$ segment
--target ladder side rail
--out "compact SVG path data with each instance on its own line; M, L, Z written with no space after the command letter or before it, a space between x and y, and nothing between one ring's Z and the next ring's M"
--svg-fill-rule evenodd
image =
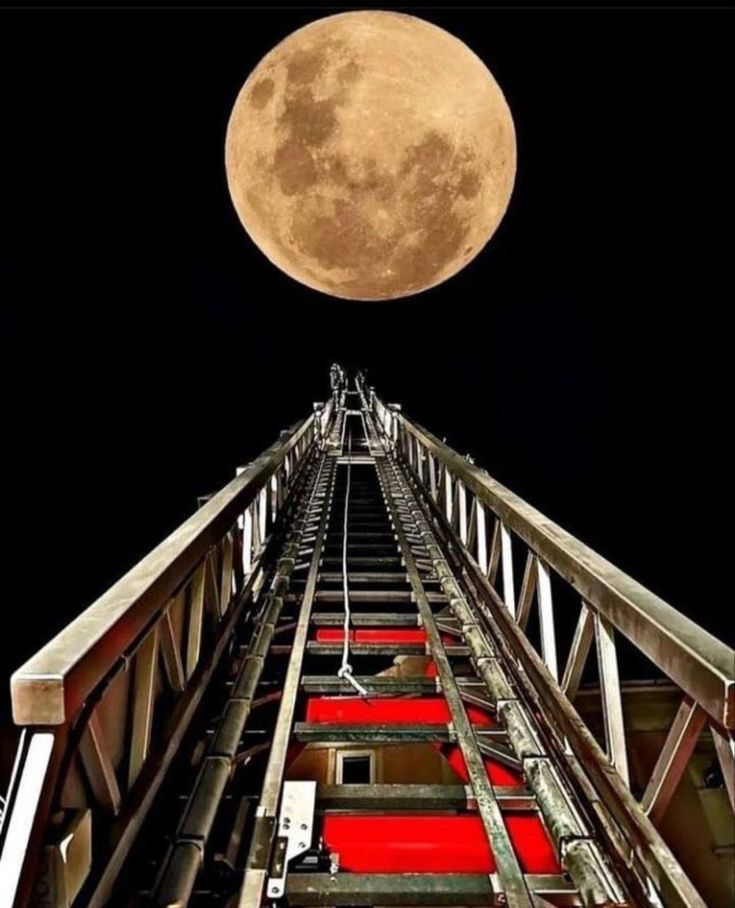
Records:
M452 558L469 570L469 581L481 598L481 617L486 621L494 639L504 646L508 664L517 663L520 668L515 679L524 692L537 718L546 718L548 725L545 740L557 766L564 769L570 785L587 804L590 817L612 853L617 854L616 865L620 871L626 868L636 874L642 904L648 904L645 893L656 892L652 903L681 908L704 908L704 903L659 833L626 786L619 774L611 771L609 759L562 690L550 670L517 623L503 601L437 509L431 508L435 522L441 525L443 539ZM424 503L430 508L427 493L424 489Z
M281 489L272 501L276 512L267 514L270 529L289 503L321 434L313 416L294 426L217 494L206 499L200 509L14 674L11 684L14 719L24 729L0 835L0 907L24 905L44 868L38 869L42 840L48 840L50 818L61 819L52 842L66 835L77 838L76 847L90 852L102 829L109 829L119 845L131 840L153 798L239 616L258 595L266 562L264 543L252 531L256 508L264 490ZM106 871L111 878L118 868L112 863ZM118 847L121 862L125 850Z
M437 501L432 487L404 456L403 462L449 540L470 563L485 601L491 600L501 632L509 640L527 679L533 680L532 694L550 715L560 759L566 759L583 786L600 799L611 844L622 837L649 879L664 879L668 904L694 904L699 898L656 829L682 777L701 731L709 729L731 803L735 793L735 743L735 652L547 518L391 405L386 406L370 391L376 423L395 438L394 450L399 454L411 445L419 457L434 462L451 484L467 490L467 507L480 516L473 536L466 538ZM616 631L622 634L681 690L682 702L649 785L639 803L630 792ZM602 751L572 703L593 641L596 646L606 753ZM566 664L559 663L552 597L552 579L569 584L580 596L580 617ZM512 545L525 546L526 566L518 596L513 576ZM541 635L539 652L524 632L533 605L538 611Z
M545 565L578 592L585 603L604 618L610 627L622 634L709 715L711 721L732 733L735 728L735 651L578 540L427 431L411 421L399 410L393 413L399 424L399 434L412 436L476 497L479 504L492 514Z

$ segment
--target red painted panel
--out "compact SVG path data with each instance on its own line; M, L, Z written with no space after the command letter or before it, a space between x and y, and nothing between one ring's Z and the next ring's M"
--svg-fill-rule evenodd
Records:
M353 643L383 643L387 644L416 643L426 643L426 632L420 628L371 628L369 629L357 629L349 632L349 641ZM327 643L342 643L344 639L344 630L340 628L319 628L316 632L316 641Z
M489 758L484 758L484 764L492 785L523 788L523 778L522 774L513 770L496 760ZM456 745L441 745L440 749L452 768L464 783L469 783L469 775L460 748Z
M519 860L522 870L526 873L551 873L560 874L561 868L554 849L547 832L538 814L534 812L506 812L504 816L511 840Z
M403 698L316 697L307 699L306 722L370 724L435 724L448 723L452 720L446 701L441 697ZM467 710L471 722L481 725L495 725L494 719L486 713L478 708L471 706Z
M349 639L350 643L384 643L389 644L412 643L425 643L427 639L426 631L421 628L362 628L349 631ZM344 639L344 628L317 628L315 636L315 641L326 643L341 643ZM442 640L446 645L456 645L460 643L460 639L448 634L442 634Z
M493 873L496 865L479 816L395 815L367 816L326 815L324 820L323 835L329 850L340 854L340 866L346 871L368 873L452 872L457 873ZM536 814L509 814L506 819L509 833L523 870L528 873L559 873L559 866L541 821Z

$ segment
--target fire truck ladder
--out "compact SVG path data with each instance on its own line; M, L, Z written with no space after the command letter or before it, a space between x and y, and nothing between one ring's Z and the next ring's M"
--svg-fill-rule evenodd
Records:
M685 870L662 832L693 822L676 799L697 749L718 760L716 794L731 812L734 798L735 652L610 564L374 393L360 374L349 388L341 368L332 367L332 396L201 506L194 515L22 667L11 679L14 719L23 730L0 833L0 906L49 906L343 906L705 906L696 867ZM634 784L618 657L621 640L645 657L680 704L644 784ZM595 642L597 685L581 685ZM583 719L583 691L593 691L598 707ZM572 607L579 613L566 646L563 631Z

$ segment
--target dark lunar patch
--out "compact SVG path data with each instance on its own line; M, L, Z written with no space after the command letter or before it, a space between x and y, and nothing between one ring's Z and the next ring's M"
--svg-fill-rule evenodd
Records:
M279 119L279 123L290 132L291 138L310 146L317 146L323 144L336 128L337 120L334 101L329 99L321 100L315 100L310 89L304 89L287 99L284 112Z
M372 276L387 258L395 238L377 234L372 228L368 220L363 217L358 206L346 199L336 199L334 205L334 215L330 216L299 211L295 214L291 232L299 248L326 269L338 268L352 271L361 276Z
M294 52L287 58L286 63L289 83L300 84L311 82L325 67L327 58L326 53L327 47L318 46L309 50L298 50Z
M274 157L273 170L282 192L286 195L293 195L304 192L312 186L317 180L317 173L315 163L307 148L301 142L289 140L278 147Z
M469 230L469 224L454 212L443 191L441 192L427 217L425 230L421 233L418 244L412 248L399 247L391 264L394 271L393 279L396 286L406 290L418 289L435 282L444 269L455 257Z
M259 81L252 88L250 94L250 102L252 106L259 110L263 109L273 95L274 87L274 83L272 79L265 78Z
M342 269L353 275L345 281L333 280L330 285L335 292L345 294L352 293L364 298L387 298L416 290L436 282L448 264L456 258L469 232L469 222L457 214L452 205L454 191L447 183L437 188L433 198L412 219L420 229L415 244L410 247L401 242L406 237L403 231L376 231L370 221L362 215L359 205L345 199L335 200L333 216L297 211L292 226L292 236L300 251L313 259L324 269Z
M344 158L336 154L325 156L323 165L324 171L325 181L340 186L344 186L348 183L349 177Z
M355 60L351 60L338 69L337 77L340 82L344 84L352 84L360 78L361 73L361 69Z
M468 199L475 197L480 192L481 186L481 180L477 171L472 169L464 169L461 174L458 186L458 192L463 198Z
M441 180L445 179L453 156L453 147L447 137L436 131L429 131L420 142L407 150L400 168L405 184L404 192L411 203L411 207L422 219L429 216L436 199L437 188Z
M420 142L408 148L401 166L401 173L405 175L410 173L414 169L426 175L429 179L444 171L451 161L453 152L453 146L447 137L436 131L431 131L426 133Z
M376 191L380 184L382 177L375 158L364 158L362 164L363 172L361 180L359 184L360 189L368 191Z

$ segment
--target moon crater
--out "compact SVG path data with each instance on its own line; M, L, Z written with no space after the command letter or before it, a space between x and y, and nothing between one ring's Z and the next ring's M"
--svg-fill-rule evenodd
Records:
M465 45L446 32L415 17L378 11L340 14L321 19L290 35L261 61L243 86L230 118L226 143L226 164L229 186L238 215L253 240L278 267L306 285L335 296L365 300L388 299L417 293L454 275L484 246L496 228L508 204L515 172L515 137L509 109L489 70Z

